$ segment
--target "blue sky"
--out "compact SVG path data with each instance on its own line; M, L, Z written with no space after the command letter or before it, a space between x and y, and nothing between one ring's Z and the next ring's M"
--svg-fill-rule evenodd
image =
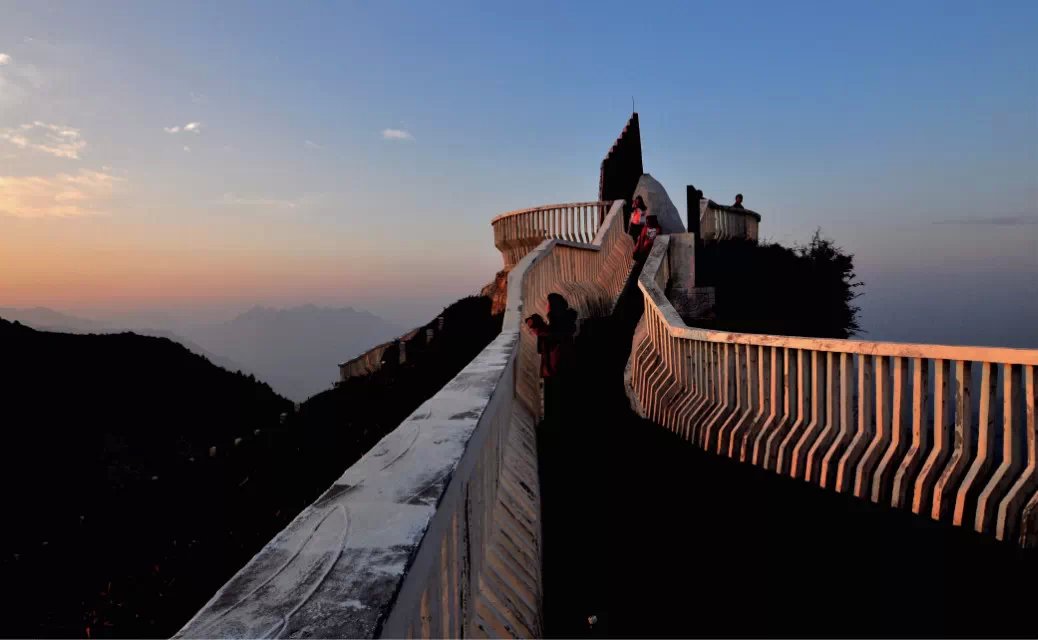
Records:
M174 308L214 314L262 304L358 304L410 323L487 281L499 266L488 221L499 212L544 203L592 199L597 192L598 163L627 118L633 95L641 118L646 169L662 181L683 211L685 184L693 183L721 202L739 192L763 215L762 234L785 243L805 241L817 226L855 254L868 294L862 301L871 338L917 339L935 315L956 308L954 341L1038 341L1038 265L1038 3L1009 3L394 3L48 3L3 3L0 27L0 147L0 266L11 278L0 286L0 306L43 304L63 309ZM1007 339L998 336L1005 313L1025 327Z

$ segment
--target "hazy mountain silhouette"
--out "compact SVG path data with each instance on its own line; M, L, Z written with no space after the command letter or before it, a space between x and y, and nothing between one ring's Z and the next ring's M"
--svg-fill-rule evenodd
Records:
M215 364L229 371L244 370L243 366L222 354L210 351L179 335L172 331L136 325L132 323L110 322L101 322L67 314L45 307L31 308L0 308L0 318L18 322L34 329L61 333L84 334L108 334L132 332L140 335L166 338L179 343L191 351L208 359Z
M276 309L257 306L226 323L200 326L185 330L189 337L207 350L224 355L241 364L243 369L255 374L267 382L281 394L298 401L329 388L337 379L337 365L377 344L399 336L405 329L370 313L349 307L333 308L307 305L284 309Z
M12 321L16 321L24 325L41 330L72 333L96 333L111 332L111 327L103 323L62 313L46 307L20 308L0 308L0 317Z

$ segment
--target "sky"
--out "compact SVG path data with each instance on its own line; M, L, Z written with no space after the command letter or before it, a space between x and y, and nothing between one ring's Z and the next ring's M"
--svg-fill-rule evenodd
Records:
M154 312L205 318L227 317L255 305L354 305L407 325L424 321L447 303L481 288L501 265L488 221L499 212L547 203L595 199L599 164L635 105L641 120L645 168L666 186L683 214L685 184L694 184L719 203L743 192L747 206L762 213L761 235L786 244L806 242L817 227L854 255L866 294L860 299L867 338L1038 346L1038 2L725 3L466 3L340 2L330 3L0 2L0 306L45 306L77 313Z

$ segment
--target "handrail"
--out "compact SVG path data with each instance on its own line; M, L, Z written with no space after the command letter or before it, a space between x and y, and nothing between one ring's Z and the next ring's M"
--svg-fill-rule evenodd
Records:
M629 385L642 413L708 450L882 504L899 507L1029 546L1038 545L1038 427L1036 423L1038 350L858 341L749 334L691 328L685 324L664 294L669 276L669 236L657 239L638 280L646 308L632 350Z
M590 244L545 239L509 273L509 298L501 334L443 388L377 444L255 556L178 633L175 637L259 637L304 635L318 637L542 636L540 511L534 422L540 411L536 341L522 323L523 314L542 309L547 292L561 292L582 317L608 311L621 290L631 264L631 239L622 229L622 201L615 202Z
M594 201L546 205L507 212L496 217L491 221L495 237L495 246L501 251L506 269L510 269L545 239L556 239L574 242L591 243L611 204L607 201Z
M705 198L700 201L700 224L702 239L709 240L745 239L755 242L758 240L761 217L759 213L748 209L721 205Z

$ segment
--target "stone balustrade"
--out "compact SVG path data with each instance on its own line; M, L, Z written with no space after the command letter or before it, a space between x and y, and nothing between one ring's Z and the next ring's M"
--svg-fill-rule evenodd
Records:
M700 215L701 235L704 240L719 240L744 239L757 242L761 217L759 213L749 210L720 205L705 198L700 201Z
M176 637L542 637L540 503L534 425L540 411L536 341L521 322L529 313L545 312L546 293L561 292L582 317L610 312L631 269L631 239L623 231L622 200L614 203L589 244L544 238L509 273L509 297L502 333L461 372L350 468L253 558L177 633Z
M508 212L495 217L492 221L496 247L501 251L506 269L511 269L528 253L538 246L544 239L555 239L589 244L595 237L598 229L610 208L611 202L599 201L549 205Z
M669 237L663 235L655 244L639 278L646 311L635 336L628 373L629 392L639 411L704 449L831 489L959 525L1027 546L1038 546L1038 426L1036 422L1038 350L819 339L712 331L687 327L664 294L669 277Z

